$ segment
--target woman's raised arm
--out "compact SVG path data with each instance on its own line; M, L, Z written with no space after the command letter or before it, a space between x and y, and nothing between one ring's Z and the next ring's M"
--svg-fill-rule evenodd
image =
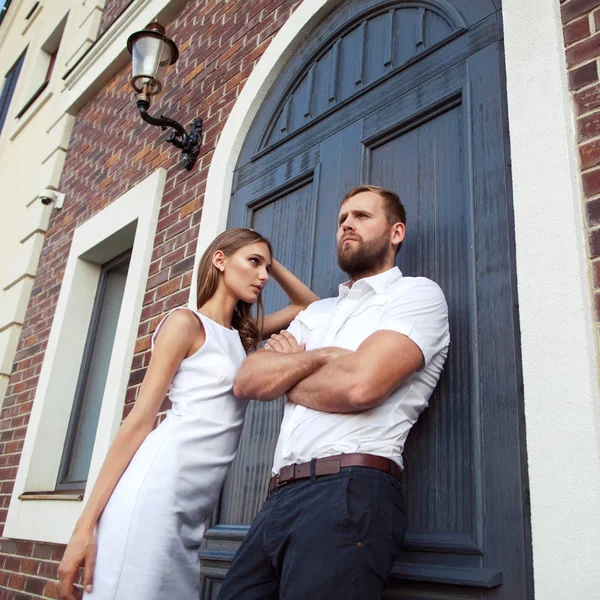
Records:
M279 332L287 327L300 311L305 309L308 305L318 300L318 296L292 273L277 261L273 258L271 267L270 274L287 295L290 301L290 305L283 309L274 313L265 316L264 318L262 338L265 339L273 334Z

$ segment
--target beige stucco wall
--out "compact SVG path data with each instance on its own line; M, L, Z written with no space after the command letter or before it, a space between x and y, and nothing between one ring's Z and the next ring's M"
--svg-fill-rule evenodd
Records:
M34 3L21 0L13 0L0 29L0 84L26 48L26 55L0 138L0 179L2 186L0 197L0 280L0 405L4 397L43 239L53 205L44 206L39 199L44 190L57 190L74 117L65 114L62 77L92 43L96 36L105 0L44 0L27 19ZM57 42L57 30L64 21L64 28L55 63L48 85L19 119L15 118L43 83L47 71L48 53Z

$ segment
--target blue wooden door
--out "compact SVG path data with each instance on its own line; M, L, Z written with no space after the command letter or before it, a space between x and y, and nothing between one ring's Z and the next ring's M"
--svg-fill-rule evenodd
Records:
M518 600L532 597L528 510L523 441L523 418L513 250L513 237L500 8L491 0L433 0L397 1L357 0L341 3L299 48L269 94L248 135L236 171L229 226L251 226L272 239L277 256L323 297L336 294L338 283L344 279L335 259L335 229L340 200L349 188L365 181L398 190L408 210L407 236L398 258L404 274L429 276L444 288L450 310L451 346L446 367L429 407L410 434L405 452L409 527L401 559L395 565L385 597L399 599L488 598ZM282 401L250 406L239 455L228 479L202 554L205 599L214 597L234 551L264 499L282 408ZM280 308L286 300L274 284L265 293L269 310Z

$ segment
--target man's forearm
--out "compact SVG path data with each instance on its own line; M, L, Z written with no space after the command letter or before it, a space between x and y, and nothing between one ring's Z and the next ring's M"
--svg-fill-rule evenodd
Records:
M241 398L249 398L266 401L274 400L284 394L301 380L312 374L328 362L331 358L331 354L326 348L307 352L284 353L276 352L259 351L249 356L242 365L234 381L234 394Z
M326 412L346 413L361 412L372 407L360 390L354 376L357 365L355 365L356 359L352 356L347 356L329 363L300 381L290 389L287 395L289 400L305 407Z

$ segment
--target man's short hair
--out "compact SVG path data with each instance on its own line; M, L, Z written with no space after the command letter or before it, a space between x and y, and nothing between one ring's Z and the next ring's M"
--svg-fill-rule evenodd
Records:
M379 186L369 185L360 185L351 189L344 197L340 205L342 205L355 195L365 192L371 192L380 196L384 201L384 210L388 221L390 225L400 222L406 225L406 210L399 196L396 192L390 190ZM402 245L401 241L396 250L396 254Z

